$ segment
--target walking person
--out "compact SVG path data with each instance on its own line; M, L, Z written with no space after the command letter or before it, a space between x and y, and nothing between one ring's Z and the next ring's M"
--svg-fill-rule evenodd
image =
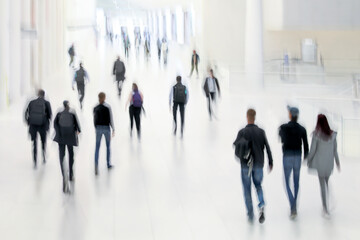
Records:
M312 135L312 140L311 144L310 151L307 158L309 168L317 171L318 176L320 185L323 210L324 217L330 217L328 199L329 194L329 190L328 183L334 167L334 160L336 164L339 171L340 171L340 163L338 154L337 149L337 141L336 139L337 133L331 129L328 123L326 116L322 114L319 114L317 120L316 128Z
M69 186L68 181L74 181L74 173L73 169L74 159L74 151L73 147L78 145L78 135L81 131L80 126L75 110L71 109L70 110L69 101L65 100L63 103L64 109L56 115L54 122L54 126L56 134L54 140L59 146L59 156L61 171L63 178L63 192L68 194L69 190ZM68 152L69 164L68 173L65 169L64 164L65 151L67 147Z
M96 131L96 139L95 162L95 175L98 175L98 166L99 152L101 140L102 136L104 135L106 143L107 153L107 168L109 169L113 168L110 159L110 151L111 131L112 128L112 137L116 136L115 135L115 130L113 122L113 117L111 107L105 101L106 97L105 93L101 92L98 94L99 104L95 107L93 112L94 116L94 123Z
M82 63L80 63L79 66L79 68L75 73L73 81L73 91L74 89L74 85L76 82L79 98L81 110L83 107L83 102L85 94L85 80L90 81L89 78L87 71L84 69Z
M167 65L168 48L168 44L165 38L163 38L161 46L161 49L163 57L164 65Z
M74 64L74 59L75 53L74 44L72 44L68 51L68 53L70 57L70 61L69 66L70 66L74 67L73 62Z
M198 65L200 61L199 55L197 54L196 50L193 50L193 52L191 60L191 70L189 78L190 77L191 77L193 73L195 67L197 74L197 78L199 77L198 66Z
M216 101L216 95L217 93L220 98L220 88L218 80L214 75L212 69L210 69L209 74L210 72L210 76L206 78L204 84L203 88L208 101L208 108L210 119L212 119L213 112L212 107L212 103L215 103Z
M130 124L130 135L132 136L133 123L135 119L135 122L138 136L139 140L141 136L141 121L140 117L143 105L143 95L138 89L137 83L133 83L132 87L132 91L129 95L128 101L127 102L125 108L130 104L129 108Z
M161 55L162 47L162 43L159 37L157 40L158 57L160 63Z
M171 101L173 101L173 108L174 128L174 135L176 135L177 129L177 110L179 107L181 119L181 138L183 135L185 116L185 107L188 101L189 96L189 92L186 86L182 84L182 80L181 76L177 76L176 79L177 83L172 87L170 94L169 103L169 107L171 107Z
M256 111L252 109L247 110L247 119L248 125L239 131L236 139L234 143L236 156L240 159L241 169L241 176L244 194L245 202L247 210L248 219L251 223L254 217L253 206L251 194L251 180L254 183L256 190L259 202L258 206L260 214L259 215L259 223L264 223L265 219L264 211L265 203L261 184L263 179L264 155L264 148L266 148L267 155L268 157L269 171L271 171L273 167L273 161L271 151L266 136L265 131L257 126L255 124Z
M117 59L114 64L113 69L113 75L115 75L115 79L117 83L118 90L118 94L120 98L121 96L122 88L125 78L126 69L125 66L124 61L123 63L120 59L120 56L118 56Z
M302 150L302 144L304 151L304 159L307 158L308 153L309 149L308 145L306 129L298 123L299 112L298 108L294 107L288 107L289 115L290 122L287 123L280 126L279 131L279 135L281 139L282 144L283 156L283 163L284 173L286 188L287 193L290 204L290 216L293 220L297 215L297 200L299 188L299 184L301 164ZM294 192L291 191L290 184L290 178L292 172L293 178L294 188Z
M34 100L30 101L25 111L25 120L29 128L29 133L31 137L33 144L33 156L34 168L38 167L37 166L37 134L39 133L42 145L43 163L46 163L46 140L48 129L49 131L50 122L52 115L51 105L48 101L44 99L45 95L45 91L41 89L38 92L38 98Z

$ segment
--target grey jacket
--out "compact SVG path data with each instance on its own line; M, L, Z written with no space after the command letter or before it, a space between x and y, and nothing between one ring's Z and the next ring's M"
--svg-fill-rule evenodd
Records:
M330 176L333 170L334 166L334 159L337 165L339 164L339 159L337 149L336 132L333 132L332 136L327 140L323 140L325 139L315 133L313 134L311 146L310 151L308 157L308 164L309 168L313 168L313 169L317 170L319 177L326 177Z

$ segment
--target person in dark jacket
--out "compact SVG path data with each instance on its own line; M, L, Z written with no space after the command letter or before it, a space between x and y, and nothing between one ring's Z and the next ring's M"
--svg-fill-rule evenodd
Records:
M206 96L208 100L208 108L210 119L212 119L212 102L215 102L216 100L216 95L217 93L220 97L220 87L218 81L218 79L214 76L213 71L214 70L210 69L210 76L206 78L204 84L203 88Z
M58 113L55 118L54 122L54 126L56 134L54 140L54 141L58 143L59 147L59 155L61 171L63 178L63 189L64 193L69 191L67 182L68 180L67 176L69 176L69 180L72 181L74 180L73 164L74 164L74 154L73 147L78 145L78 135L81 131L79 122L75 110L70 109L69 102L65 100L63 103L64 107L64 110ZM65 148L67 148L69 156L69 175L65 172L63 163L65 155Z
M251 179L255 186L259 201L258 207L260 211L259 222L262 223L265 221L264 208L265 204L262 187L261 185L263 177L264 157L264 148L266 148L267 153L269 162L268 162L270 172L273 167L273 161L271 151L266 136L265 131L254 124L255 120L256 112L254 109L249 109L247 112L247 117L248 125L244 128L239 131L236 139L234 143L236 148L239 143L247 141L249 145L251 156L251 163L241 160L241 175L244 193L245 202L249 221L253 221L254 215L253 211L253 207L251 195Z
M102 135L104 135L106 141L107 153L107 169L111 169L113 166L110 161L110 147L111 133L110 126L112 129L112 136L115 137L115 131L112 114L111 107L105 102L106 96L104 92L100 92L98 96L99 100L99 104L94 109L94 123L96 131L96 139L95 162L95 175L98 175L98 164L99 152Z
M113 75L115 75L118 89L118 94L120 98L122 90L123 83L125 79L125 75L126 71L125 64L120 60L120 56L118 56L117 59L114 64L113 69Z
M200 61L200 60L199 56L195 50L193 50L193 52L191 60L191 68L190 77L192 76L194 69L195 67L196 69L197 75L197 79L199 77L198 66L198 65Z
M75 52L74 48L74 44L72 44L68 51L68 53L70 57L70 61L69 66L71 66L73 64L74 60Z
M41 139L42 145L43 159L43 163L46 163L46 139L50 124L50 120L52 116L52 112L50 103L44 99L45 95L45 91L41 89L38 92L38 98L34 100L30 101L25 111L25 120L29 127L29 133L33 142L33 156L34 168L38 167L37 166L37 133L39 133Z
M126 103L125 107L126 109L129 104L130 127L130 136L132 136L133 123L135 119L135 122L139 140L141 136L141 119L140 117L142 109L143 101L143 94L140 92L136 83L133 83L131 92L129 95L127 103Z
M79 64L80 67L75 73L73 81L73 91L74 89L74 84L76 83L79 96L80 106L82 110L83 107L83 103L85 92L85 80L90 81L87 71L84 69L82 63Z
M281 139L283 151L283 161L284 173L286 188L287 193L290 204L290 208L291 214L290 216L293 220L297 215L297 200L299 188L299 182L301 165L302 147L302 143L304 150L304 159L307 157L309 150L307 138L307 134L306 129L297 123L299 112L298 108L294 107L288 107L289 113L289 117L290 121L286 124L281 125L279 129L279 135ZM294 193L292 193L289 182L290 178L291 172L293 172L294 189Z

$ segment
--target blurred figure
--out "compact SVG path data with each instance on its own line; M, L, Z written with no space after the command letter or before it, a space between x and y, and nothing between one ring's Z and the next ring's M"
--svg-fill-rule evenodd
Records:
M167 65L167 61L168 49L168 44L165 38L163 38L161 46L161 48L163 56L164 65Z
M147 60L151 57L150 40L147 38L146 37L144 46L145 56L146 60Z
M120 60L120 56L118 56L117 59L114 64L113 69L113 75L117 76L116 77L116 79L118 90L118 94L120 98L122 90L123 83L125 79L126 68L125 67L124 63Z
M304 159L307 157L309 149L308 145L306 129L297 123L299 115L299 111L297 107L288 107L290 123L285 124L281 125L279 129L279 135L281 139L283 152L283 163L284 173L286 188L287 193L290 204L290 208L291 214L290 216L293 220L297 215L297 200L299 188L299 182L301 165L302 147L302 143L304 150ZM294 193L292 193L289 182L291 173L293 173Z
M130 40L128 35L126 34L125 33L123 41L124 43L125 57L127 57L128 59L129 55L130 41Z
M111 107L105 102L106 96L104 92L100 92L98 96L99 100L99 104L95 107L93 112L94 116L94 123L96 131L96 139L95 162L95 175L98 175L98 166L99 152L102 135L104 135L106 143L107 153L107 168L109 169L114 168L110 161L110 149L111 131L110 126L112 129L112 136L115 137L115 129L114 127Z
M135 119L135 121L139 140L140 139L141 133L141 121L140 117L143 104L143 95L138 89L137 83L133 83L132 87L132 91L129 95L128 101L127 102L125 108L130 104L129 108L130 124L131 122L130 129L130 135L132 136L133 123Z
M56 134L54 140L54 141L58 143L59 147L59 155L61 171L63 178L63 193L69 193L69 186L68 181L74 181L73 163L74 165L74 154L73 147L78 145L78 135L81 131L80 126L75 110L70 109L69 102L65 100L63 103L64 110L58 113L55 118L54 122L54 126ZM65 149L66 147L68 151L69 163L69 173L65 172L64 166Z
M139 51L141 43L141 34L138 33L134 36L136 36L135 41L136 54L137 58L139 55Z
M68 51L68 53L70 57L70 61L69 66L70 66L74 67L73 63L74 63L75 50L74 49L74 44L72 44Z
M85 77L88 82L90 82L89 77L86 70L83 67L82 63L79 64L80 67L75 73L73 81L73 91L75 82L77 85L77 89L79 96L80 106L82 110L83 106L83 102L85 93Z
M33 156L34 168L38 167L37 166L37 133L39 133L41 139L42 147L43 159L43 163L46 163L46 142L47 132L49 129L50 121L52 116L52 112L50 103L44 99L45 95L45 91L41 89L38 92L38 98L30 102L27 107L25 113L25 120L29 127L29 133L33 142Z
M234 143L236 156L240 159L241 169L241 175L243 187L245 202L249 221L252 222L254 217L251 193L251 179L255 186L259 202L258 207L260 212L259 221L261 223L265 222L264 207L265 205L261 183L263 179L264 155L264 148L266 148L269 162L269 171L271 171L273 167L273 161L271 151L266 136L265 131L254 124L255 122L256 111L250 108L247 112L247 119L248 125L239 131L236 139Z
M203 88L206 96L208 100L208 108L210 119L212 119L212 111L213 113L212 106L212 102L215 103L216 101L216 94L217 92L220 98L220 89L219 85L218 80L214 75L213 73L213 69L210 69L209 74L210 72L210 76L208 76L205 80L205 82Z
M176 79L177 83L172 87L170 94L169 103L170 108L171 106L171 101L173 101L173 108L174 128L174 135L176 135L177 129L177 112L178 106L180 110L181 122L181 138L183 135L184 126L185 112L185 106L188 102L189 94L188 90L186 86L182 84L181 80L182 80L181 76L177 76Z
M328 184L330 176L332 173L334 165L334 159L338 169L340 172L340 163L337 150L337 141L336 139L337 133L330 129L326 116L319 113L315 130L313 134L311 145L310 152L307 159L309 168L314 169L317 171L318 176L320 184L321 194L323 209L323 214L325 217L329 217L328 196L329 189Z
M191 77L193 73L194 69L195 67L196 69L197 74L197 78L199 77L198 68L198 64L200 61L199 55L196 52L196 50L193 50L193 54L191 60L191 70L189 78L190 77Z
M161 56L162 44L162 43L159 37L157 40L158 57L160 63Z

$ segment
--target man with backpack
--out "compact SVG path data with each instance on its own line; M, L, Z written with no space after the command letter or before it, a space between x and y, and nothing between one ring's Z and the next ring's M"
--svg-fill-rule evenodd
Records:
M247 112L247 117L248 125L239 131L236 139L233 144L235 147L235 155L240 160L241 168L241 176L247 213L249 221L252 222L254 217L252 200L251 195L251 179L255 186L259 202L258 207L260 212L259 217L259 222L262 223L265 221L264 208L265 205L261 183L263 178L264 156L264 148L266 148L269 162L269 170L271 171L273 167L273 161L271 151L266 136L265 131L254 124L256 113L254 109L249 109Z
M118 89L118 94L120 98L121 94L123 83L125 79L126 68L125 67L124 63L120 60L120 56L118 56L117 59L114 64L113 69L113 75L115 75Z
M71 66L73 64L74 60L75 52L74 48L74 44L72 44L68 51L68 53L70 57L70 61L69 66Z
M75 83L76 83L79 96L80 106L82 110L83 107L83 103L85 92L85 77L88 82L89 80L89 78L87 72L83 67L82 63L80 63L79 66L80 67L75 73L75 75L73 80L73 86ZM74 85L73 87L73 91L74 89Z
M46 163L46 139L47 131L49 130L50 120L52 116L51 106L49 102L44 99L45 95L45 91L41 89L38 92L38 98L30 102L27 107L25 113L25 120L29 127L29 133L33 142L33 154L34 168L38 167L37 166L37 133L39 133L41 139L42 145L43 159L43 163Z
M54 126L56 134L54 140L54 141L58 143L59 147L59 152L61 172L63 177L63 192L68 194L69 190L68 180L73 182L74 178L73 166L74 162L74 154L73 147L78 145L78 135L81 131L79 122L75 110L70 109L69 102L65 100L63 103L64 107L64 110L58 113L55 118L54 122ZM64 167L65 147L68 151L69 161L69 173L65 171Z
M136 83L133 83L132 87L132 91L129 96L128 100L126 104L126 105L125 109L129 103L130 105L129 109L130 123L131 123L130 128L130 136L132 136L133 122L135 118L136 127L138 135L139 140L140 139L141 133L141 123L140 118L141 112L143 108L143 97L142 93L138 90L138 87Z
M170 94L169 102L169 106L171 106L171 99L173 102L173 108L174 128L174 135L176 135L177 129L177 110L179 107L181 119L181 136L183 136L184 124L185 110L185 106L188 102L189 94L188 90L186 86L182 84L181 80L182 80L181 76L177 76L176 79L177 83L172 87Z
M218 80L215 76L214 78L213 70L211 68L210 70L210 76L205 79L205 82L203 88L206 96L208 100L208 108L210 119L212 119L212 102L215 102L217 92L220 97L220 89L219 85Z

